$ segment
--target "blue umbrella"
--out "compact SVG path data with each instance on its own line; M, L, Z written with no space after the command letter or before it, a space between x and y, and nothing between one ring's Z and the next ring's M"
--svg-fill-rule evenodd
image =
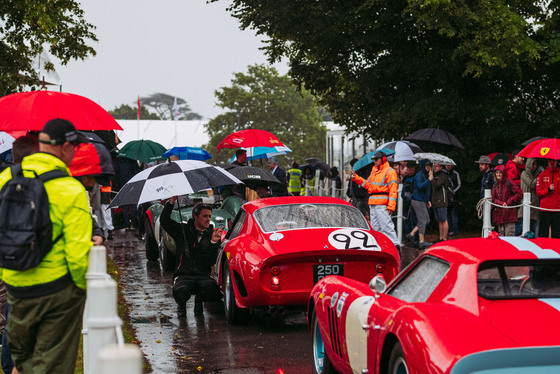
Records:
M291 152L291 149L285 146L278 146L274 147L256 147L240 148L246 150L247 156L247 160L251 161L258 159L267 159L274 156L283 155ZM229 162L232 162L236 160L235 154Z
M380 151L385 153L386 156L388 156L395 153L395 152L396 151L385 148L369 152L362 157L354 164L353 169L356 171L372 163L373 162L372 157L375 153Z
M174 147L166 151L162 156L168 158L173 155L178 155L180 160L197 160L204 161L213 157L205 150L200 148L194 147L190 147L186 146L184 147Z

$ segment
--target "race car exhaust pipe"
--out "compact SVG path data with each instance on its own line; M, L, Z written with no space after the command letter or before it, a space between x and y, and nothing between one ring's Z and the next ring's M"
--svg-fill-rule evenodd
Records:
M285 307L281 305L277 306L278 305L272 305L268 307L268 314L272 317L278 317L283 316L285 315L287 311Z
M272 317L276 317L278 314L279 310L278 306L274 305L272 305L268 307L268 314Z

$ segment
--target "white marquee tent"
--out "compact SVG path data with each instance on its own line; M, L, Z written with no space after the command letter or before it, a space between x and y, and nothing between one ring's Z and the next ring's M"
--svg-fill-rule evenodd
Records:
M209 137L205 131L204 125L208 121L193 121L153 120L116 120L124 130L116 133L122 142L119 146L120 149L129 141L141 139L151 140L161 144L168 149L177 146L183 146L202 147L209 142ZM177 133L177 140L174 138Z

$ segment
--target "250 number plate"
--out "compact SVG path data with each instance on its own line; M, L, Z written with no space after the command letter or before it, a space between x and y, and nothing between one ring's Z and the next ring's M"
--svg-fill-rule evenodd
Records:
M344 268L343 264L316 264L313 268L313 284L317 283L321 279L329 275L337 275L344 276Z

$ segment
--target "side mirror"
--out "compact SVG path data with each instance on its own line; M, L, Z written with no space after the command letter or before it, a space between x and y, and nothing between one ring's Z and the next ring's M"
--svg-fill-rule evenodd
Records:
M373 278L372 278L369 284L370 289L374 292L374 294L375 298L379 298L380 294L385 292L386 288L387 285L383 275L382 274L378 274Z

